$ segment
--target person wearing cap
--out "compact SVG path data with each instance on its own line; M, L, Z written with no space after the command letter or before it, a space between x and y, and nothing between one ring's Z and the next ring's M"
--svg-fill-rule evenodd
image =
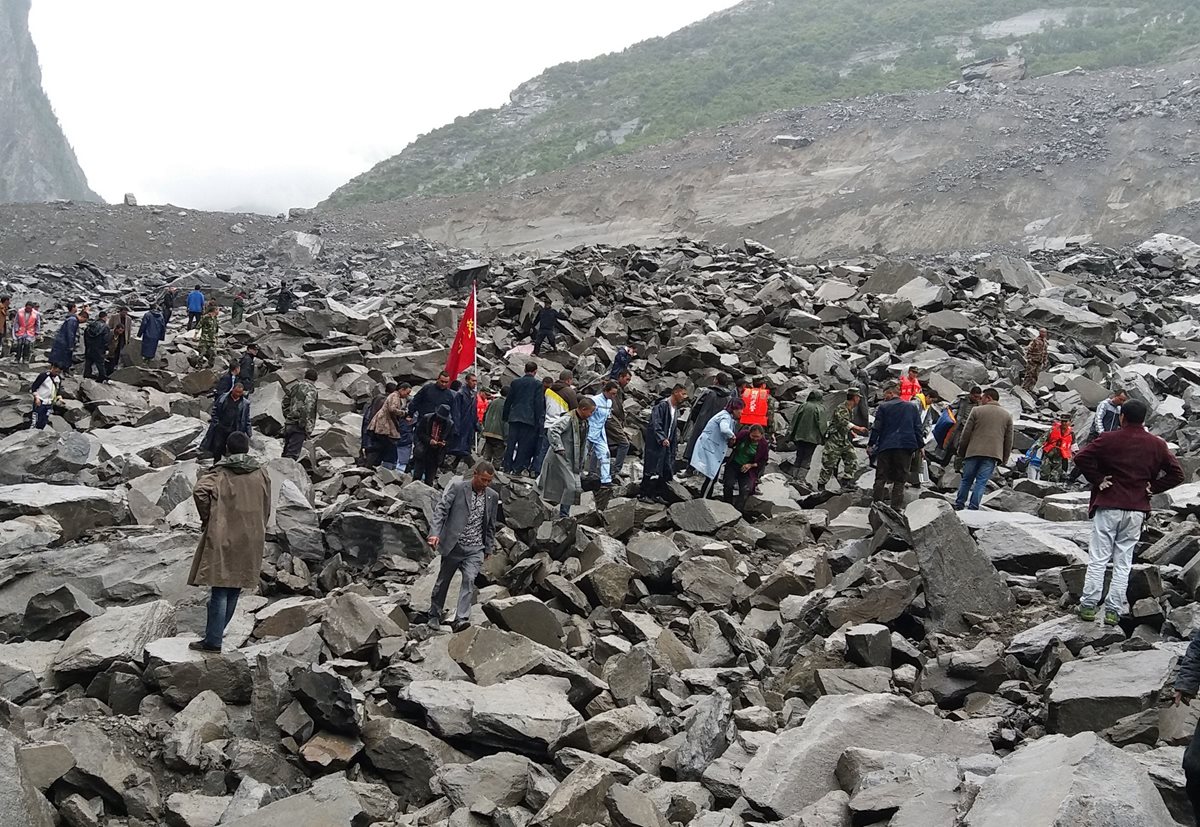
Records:
M919 377L919 369L915 366L910 366L906 375L902 376L899 383L899 397L901 401L908 402L912 400L922 393L922 386Z
M1072 456L1073 438L1073 431L1070 413L1064 412L1059 414L1057 421L1053 424L1048 434L1043 437L1041 448L1042 454L1040 478L1046 481L1055 482L1061 481Z
M851 388L846 391L846 401L837 407L834 412L824 435L822 469L818 479L818 490L823 490L830 480L836 476L840 484L845 485L857 475L858 463L852 439L853 435L866 433L867 429L852 422L853 412L858 405L862 392L857 388ZM843 469L844 477L838 474L839 466Z

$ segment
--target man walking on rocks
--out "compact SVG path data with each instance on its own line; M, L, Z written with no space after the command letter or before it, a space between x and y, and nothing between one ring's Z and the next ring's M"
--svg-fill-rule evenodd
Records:
M1121 427L1121 416L1123 405L1128 401L1128 395L1124 389L1119 387L1113 389L1108 399L1101 401L1097 407L1092 423L1088 439L1089 443L1101 435L1116 430Z
M235 296L231 304L231 325L236 326L240 325L244 322L246 293L244 291L239 291Z
M1089 560L1080 607L1080 618L1086 621L1094 621L1103 588L1105 571L1111 560L1113 573L1105 605L1104 624L1117 625L1126 600L1126 591L1135 547L1140 537L1145 515L1150 513L1150 497L1179 485L1185 480L1182 468L1162 438L1148 432L1143 425L1149 408L1141 400L1129 400L1122 405L1119 429L1099 436L1075 456L1076 466L1092 486L1088 512L1092 522L1092 534L1089 546Z
M677 425L680 408L687 397L686 387L677 383L673 388L671 394L660 401L654 406L645 432L644 467L640 490L640 498L644 501L666 503L667 488L674 475L674 465L678 442L678 432Z
M164 322L164 326L169 325L173 310L177 294L177 290L172 287L167 287L159 301L159 305Z
M234 433L243 433L248 440L251 432L249 399L244 396L244 388L239 384L235 384L229 392L219 398L214 407L208 430L201 444L201 449L211 454L215 462L220 460L227 452L227 440Z
M84 331L84 365L83 378L88 379L94 378L98 382L106 382L108 377L107 354L114 335L108 323L106 312L101 311L96 319L89 322Z
M825 432L822 470L818 479L818 490L824 490L830 479L836 477L843 487L857 475L858 462L852 440L853 435L866 433L867 429L852 422L853 413L859 403L861 392L858 388L847 389L845 402L836 409ZM844 475L839 475L839 465Z
M453 435L448 446L448 453L451 457L450 470L457 469L460 462L470 467L471 457L479 424L477 409L478 379L474 373L466 373L462 386L454 394L451 411L455 425Z
M218 312L216 305L210 303L199 323L200 336L199 341L199 352L202 363L205 367L211 367L215 362L215 355L219 330Z
M630 371L627 369L622 371L617 380L618 391L613 400L612 409L605 426L605 430L612 461L612 477L615 481L621 474L625 460L630 449L630 440L626 429L627 423L627 418L624 407L625 397L625 389L631 380L632 376Z
M240 364L236 362L231 362L226 373L222 374L221 378L218 380L213 393L214 399L218 399L230 391L235 384L238 384L240 371Z
M205 297L198 283L187 297L186 303L188 318L186 329L191 330L196 326L205 310Z
M503 387L498 395L489 402L482 424L482 434L484 441L482 456L485 461L495 463L501 461L505 452L507 429L503 419L503 407L508 391L508 387Z
M49 354L49 361L57 366L63 371L69 373L74 362L74 355L80 324L80 320L72 304L69 308L69 313L56 335Z
M449 406L453 411L454 391L450 390L451 378L447 372L443 370L438 375L434 383L426 383L419 388L409 403L409 409L413 417L419 420L427 414L433 413L443 405Z
M293 383L289 388L282 403L282 409L285 420L283 457L298 461L306 439L312 434L317 418L318 393L315 384L319 374L315 369L310 368L305 372L304 380Z
M493 553L499 496L491 486L495 470L489 462L479 462L470 479L459 478L449 484L435 507L428 540L429 545L440 554L439 568L426 621L431 628L441 626L445 602L454 573L460 573L461 581L459 598L451 627L454 632L461 632L469 626L470 611L475 595L474 583L486 558Z
M35 379L30 388L33 403L31 421L31 428L39 430L44 430L48 423L48 418L53 405L57 403L60 394L61 384L60 369L58 365L51 364L46 371L39 374Z
M1011 414L999 405L1000 393L990 387L983 392L983 404L974 409L963 428L958 454L964 460L962 477L954 506L956 510L978 510L987 485L998 464L1006 463L1012 451L1014 426Z
M821 390L815 389L810 391L805 402L795 414L789 434L789 438L796 447L796 465L800 478L807 477L812 458L816 450L824 441L824 435L828 427L828 420Z
M149 360L155 358L160 341L165 338L166 322L158 309L152 306L149 311L142 316L139 327L139 337L141 341L141 354L143 359Z
M615 354L608 378L615 380L620 374L624 370L629 368L637 354L637 350L634 342L629 342L623 347L618 348Z
M247 395L251 394L255 391L256 373L256 366L255 361L259 354L259 349L256 344L251 343L246 345L246 349L239 361L240 371L240 381L246 391Z
M408 401L412 388L407 382L398 384L391 383L385 388L386 396L380 400L378 406L372 405L366 412L369 417L366 438L368 442L366 449L369 464L376 465L402 473L409 467L413 452L415 421Z
M601 487L610 488L612 484L611 460L606 433L607 420L611 417L614 401L619 391L618 382L610 381L605 384L601 393L592 397L596 409L588 419L587 450L589 457L594 457Z
M533 338L533 355L537 356L540 352L543 343L548 343L552 350L557 350L556 327L559 316L559 311L548 303L539 311L535 323L535 330Z
M249 453L249 438L240 432L229 435L227 442L228 455L198 480L192 496L202 524L202 532L188 579L188 585L211 587L205 636L189 644L190 649L211 652L221 652L224 632L234 614L241 591L257 589L261 571L266 529L271 507L271 488L269 475Z
M1072 457L1073 441L1071 414L1063 412L1042 441L1042 451L1041 468L1039 478L1049 482L1060 482Z
M1046 329L1042 328L1028 346L1025 359L1025 370L1022 382L1022 388L1028 392L1032 392L1036 386L1039 377L1046 364L1048 353L1048 333Z
M560 418L547 432L549 449L537 481L538 491L547 502L559 504L559 517L567 518L582 489L581 477L587 462L589 418L593 416L596 409L596 402L590 397L583 397L577 404L576 408Z
M539 432L543 426L546 414L546 402L542 383L536 376L538 365L531 361L524 365L524 376L512 382L503 410L503 418L509 429L505 471L512 473L529 473L532 468Z
M891 484L890 506L898 512L904 507L904 488L914 455L921 449L925 440L918 406L898 399L898 388L894 385L888 385L884 392L885 401L877 409L868 444L874 456L876 464L872 500L877 503L884 503L887 486Z

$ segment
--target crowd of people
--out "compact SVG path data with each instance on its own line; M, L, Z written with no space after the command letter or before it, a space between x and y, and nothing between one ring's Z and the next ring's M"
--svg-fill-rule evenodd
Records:
M362 410L361 462L434 485L447 481L435 509L428 543L440 553L441 564L427 621L439 625L452 576L461 572L463 584L451 626L461 628L469 619L474 579L494 544L499 499L491 486L496 471L535 479L537 492L565 518L580 505L584 491L594 491L594 508L605 509L618 482L634 490L625 469L633 444L641 443L642 469L636 493L646 503L676 501L677 471L699 477L698 497L720 497L745 512L776 452L790 448L792 482L817 498L828 497L830 484L851 492L860 479L859 452L864 448L875 479L864 497L882 508L902 510L908 486L920 487L928 459L951 467L959 474L954 509L978 510L996 469L1009 464L1014 451L1015 424L997 388L972 387L958 399L946 403L924 384L916 365L874 391L879 404L871 415L866 387L847 387L828 402L822 390L811 390L785 423L766 377L736 379L722 371L687 410L689 387L675 383L652 401L640 431L626 412L627 394L640 349L629 341L613 353L607 370L578 385L570 368L546 377L532 358L510 384L483 388L474 370L456 378L444 372L415 390L402 376L380 388ZM1183 471L1163 440L1146 431L1147 405L1115 387L1088 418L1083 438L1077 438L1070 413L1062 413L1014 466L1048 482L1069 483L1083 476L1091 490L1089 511L1093 526L1080 618L1116 624L1123 609L1133 554L1152 496L1183 482ZM253 343L228 364L214 388L211 418L200 448L213 459L213 476L205 476L195 495L206 528L190 581L211 586L208 632L195 648L219 650L222 631L255 567L237 549L259 525L223 524L221 503L239 497L256 501L263 490L263 472L249 455L252 399L260 353ZM32 427L43 428L61 395L62 378L76 365L75 348L82 328L84 377L105 382L127 345L135 323L125 307L91 316L89 308L69 305L50 349L48 367L32 382ZM283 456L298 460L318 421L317 371L288 384L284 401ZM211 366L219 350L219 312L198 287L186 296L187 329L198 328L198 361ZM3 342L25 363L44 323L36 302L12 312L3 297ZM152 359L166 334L177 295L168 290L136 324L143 358ZM1032 393L1040 382L1050 355L1048 334L1042 329L1029 345L1019 393ZM533 351L557 347L558 312L546 307L534 319ZM230 312L235 325L245 314L245 294L239 294ZM279 305L289 307L295 296L285 290ZM1106 595L1104 574L1111 564L1113 573Z

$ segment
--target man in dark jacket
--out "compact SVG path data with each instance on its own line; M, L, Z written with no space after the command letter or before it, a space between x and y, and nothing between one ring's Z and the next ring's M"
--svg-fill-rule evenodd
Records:
M287 284L283 284L277 297L276 312L280 314L287 314L293 307L297 298L295 294Z
M535 321L535 330L533 338L533 355L539 355L542 343L548 342L551 349L557 350L556 327L559 316L559 311L548 304L540 310Z
M466 373L462 386L454 393L451 408L455 429L446 452L451 456L450 466L451 470L457 469L460 463L464 463L469 467L474 446L475 435L479 428L477 408L478 379L474 373Z
M361 412L362 420L360 439L360 457L369 467L377 467L380 463L386 447L382 440L376 440L369 427L372 421L382 407L387 397L397 389L398 385L393 382L389 382L381 389L377 386L372 397L366 404Z
M107 361L107 353L113 338L113 331L109 326L107 318L108 314L102 311L95 320L90 321L84 330L84 366L83 379L93 378L93 371L97 382L106 382L108 376Z
M249 437L251 433L250 414L250 404L240 384L235 384L229 392L218 399L211 416L209 428L201 444L201 449L210 453L216 463L225 455L228 437L233 433L240 432Z
M626 346L618 348L615 354L610 371L609 378L615 380L620 374L624 370L629 368L637 354L637 350L634 342L629 342Z
M434 383L425 383L413 396L408 406L409 412L418 422L426 415L434 412L443 405L450 406L453 410L454 392L450 389L451 377L444 371L440 371Z
M723 372L717 374L713 385L704 390L692 407L688 425L689 434L684 456L685 462L690 463L694 452L696 443L708 422L726 407L731 397L731 377Z
M74 362L74 354L80 325L80 321L72 304L69 309L69 313L56 335L49 354L49 362L57 366L65 373L69 373Z
M918 405L898 399L898 388L893 383L884 389L884 402L876 409L874 425L868 439L868 448L876 460L875 479L872 498L874 502L884 502L887 485L892 484L890 504L893 509L900 510L904 504L904 487L913 456L923 445L924 437Z
M508 425L508 440L505 459L505 470L511 473L531 472L539 434L545 419L545 396L542 382L536 376L538 365L534 362L527 362L524 376L512 382L503 408L503 419Z
M1082 620L1094 621L1104 586L1105 570L1111 560L1113 573L1105 605L1105 625L1117 625L1126 600L1126 592L1135 547L1140 537L1145 515L1150 512L1150 497L1181 484L1184 479L1182 468L1163 440L1144 429L1147 405L1139 400L1128 400L1121 406L1120 429L1100 435L1075 456L1076 466L1092 486L1089 509L1093 524L1087 569L1079 613Z
M167 287L159 301L159 306L164 321L164 325L169 325L177 295L177 290L171 287Z
M255 388L256 370L255 360L258 356L259 350L257 344L251 343L246 346L245 352L241 357L239 361L240 369L240 381L248 395L253 393Z
M613 401L611 414L605 424L605 430L612 459L612 476L615 481L620 475L630 449L630 441L627 429L627 417L624 406L626 395L626 388L631 380L631 372L627 369L621 372L617 380L619 390Z
M449 405L441 405L436 412L427 414L420 419L415 430L415 448L413 456L413 478L421 480L431 486L435 484L438 471L453 432L454 423Z
M685 386L676 383L671 393L654 406L645 432L644 467L640 490L640 500L665 503L668 483L673 479L675 458L678 442L678 431L677 424L681 406L688 396Z
M1180 664L1175 685L1174 702L1177 707L1182 701L1190 704L1200 690L1200 626L1197 626L1191 637L1185 656ZM1198 721L1195 731L1183 757L1183 767L1185 775L1185 789L1191 804L1196 823L1200 824L1200 721Z
M140 322L138 335L141 341L141 354L144 359L152 359L156 357L157 349L160 341L165 337L166 323L158 309L153 308L143 315Z
M439 570L432 594L430 610L425 621L433 628L440 626L445 603L453 575L460 573L460 593L451 627L453 631L460 632L467 628L475 592L474 585L484 561L493 552L498 518L499 494L490 486L494 476L494 468L489 462L479 462L470 478L458 478L449 484L434 509L428 544L440 554Z
M217 400L226 394L239 382L240 368L240 364L235 362L231 362L226 373L218 380L214 390L214 399Z

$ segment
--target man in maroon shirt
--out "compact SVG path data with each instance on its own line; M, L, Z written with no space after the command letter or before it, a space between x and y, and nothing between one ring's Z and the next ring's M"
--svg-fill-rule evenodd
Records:
M1090 556L1079 613L1081 620L1094 621L1103 589L1105 569L1112 560L1113 574L1105 605L1104 624L1116 625L1125 603L1127 586L1135 547L1139 539L1145 515L1150 512L1150 497L1181 484L1184 479L1182 468L1161 438L1147 432L1144 427L1148 406L1140 400L1129 400L1121 408L1119 429L1101 434L1089 443L1075 458L1076 466L1092 486L1089 510L1093 523L1089 552Z

